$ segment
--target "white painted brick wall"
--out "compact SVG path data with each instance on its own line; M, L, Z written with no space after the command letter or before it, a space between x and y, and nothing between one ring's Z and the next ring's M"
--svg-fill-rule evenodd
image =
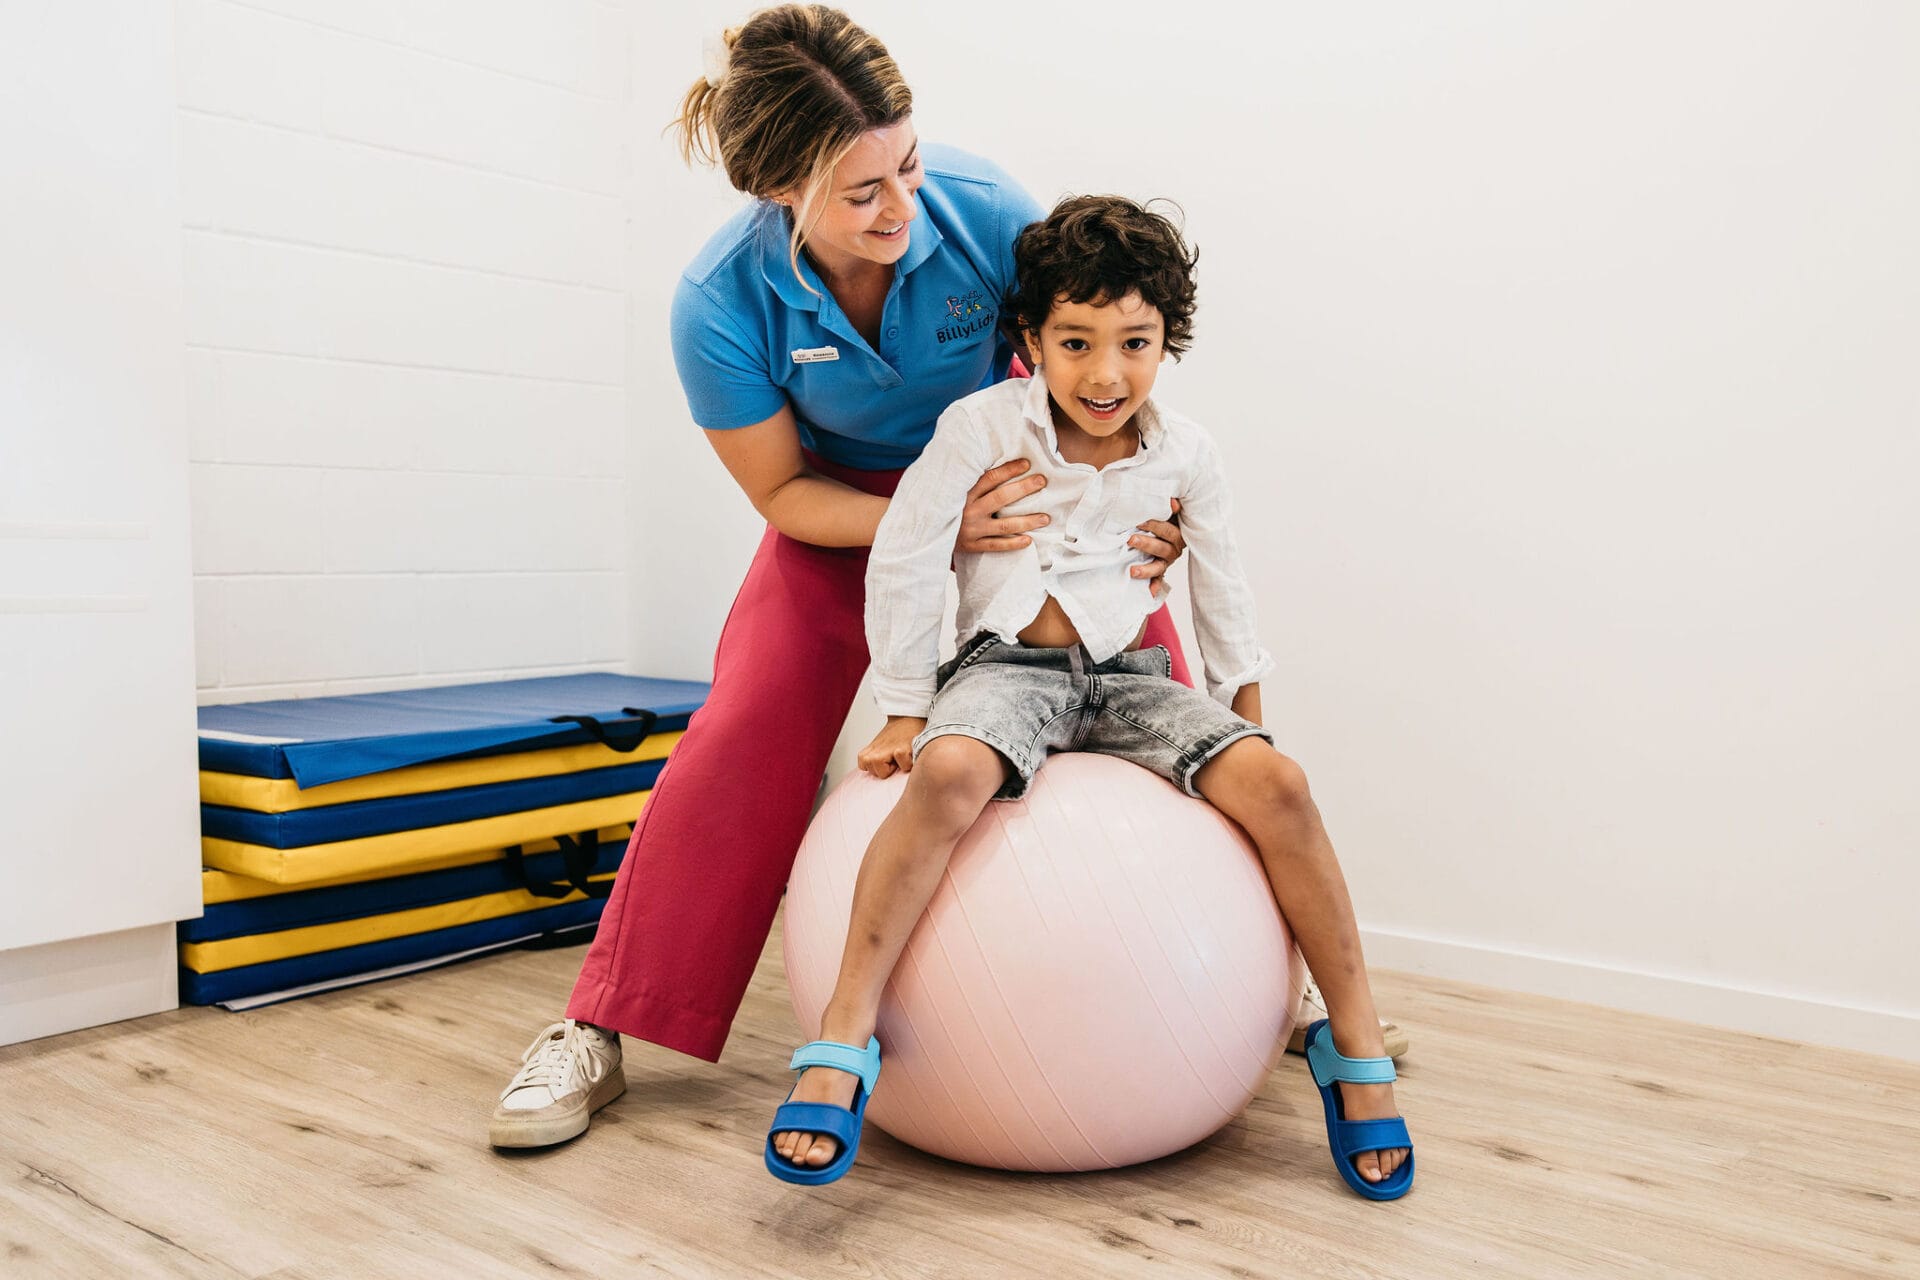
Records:
M356 250L424 263L481 268L495 273L576 285L618 285L622 278L623 209L603 196L414 157L364 144L214 116L183 113L180 122L184 222L191 227L228 231L263 240Z
M198 679L202 702L344 692L625 666L628 580L626 171L628 114L627 9L595 0L181 0L177 7L188 410L192 430Z

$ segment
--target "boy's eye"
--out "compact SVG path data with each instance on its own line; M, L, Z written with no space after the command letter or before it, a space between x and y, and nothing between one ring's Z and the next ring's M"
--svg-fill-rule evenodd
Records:
M1065 350L1076 352L1087 350L1087 344L1084 339L1075 338L1062 339L1061 345Z
M1135 337L1125 340L1124 349L1131 351L1143 350L1151 345L1149 340L1142 337Z

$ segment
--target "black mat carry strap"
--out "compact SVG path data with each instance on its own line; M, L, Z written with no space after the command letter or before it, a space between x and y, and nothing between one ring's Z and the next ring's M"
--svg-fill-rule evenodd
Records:
M534 883L528 875L523 848L517 844L505 849L506 860L512 875L527 892L541 898L564 899L577 892L592 898L605 898L611 894L612 882L596 883L589 879L599 854L600 844L597 831L590 830L575 836L561 834L554 837L559 847L567 883Z
M634 751L652 734L659 717L654 711L631 707L621 707L621 714L633 718L628 720L605 722L596 717L588 715L559 715L550 717L550 723L576 723L596 741L618 752L627 753Z

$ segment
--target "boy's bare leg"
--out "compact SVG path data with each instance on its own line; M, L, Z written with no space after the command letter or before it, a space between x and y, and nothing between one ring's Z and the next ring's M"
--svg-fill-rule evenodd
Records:
M1003 784L1007 766L997 751L973 739L949 734L927 743L911 771L903 796L875 834L858 872L847 939L835 989L822 1018L821 1039L863 1047L874 1033L881 995L910 935L937 888L954 847ZM802 1073L790 1100L851 1106L859 1081L856 1076L830 1068L813 1068ZM775 1150L796 1164L819 1168L834 1159L839 1144L829 1136L789 1131L775 1137Z
M1273 893L1326 1000L1334 1047L1347 1057L1384 1057L1384 1042L1366 973L1358 931L1342 872L1301 768L1261 739L1247 738L1231 744L1195 775L1195 787L1211 803L1246 830L1259 851ZM1387 1118L1398 1114L1391 1085L1340 1085L1345 1115L1351 1119ZM1370 1182L1389 1176L1408 1157L1405 1148L1356 1155L1353 1166Z

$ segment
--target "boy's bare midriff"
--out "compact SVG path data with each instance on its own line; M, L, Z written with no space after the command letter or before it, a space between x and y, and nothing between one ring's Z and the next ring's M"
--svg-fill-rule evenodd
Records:
M1032 648L1067 648L1081 643L1078 631L1058 601L1049 594L1035 618L1017 634L1020 643ZM1130 650L1139 648L1144 637L1147 625L1143 622L1139 631L1126 647Z

